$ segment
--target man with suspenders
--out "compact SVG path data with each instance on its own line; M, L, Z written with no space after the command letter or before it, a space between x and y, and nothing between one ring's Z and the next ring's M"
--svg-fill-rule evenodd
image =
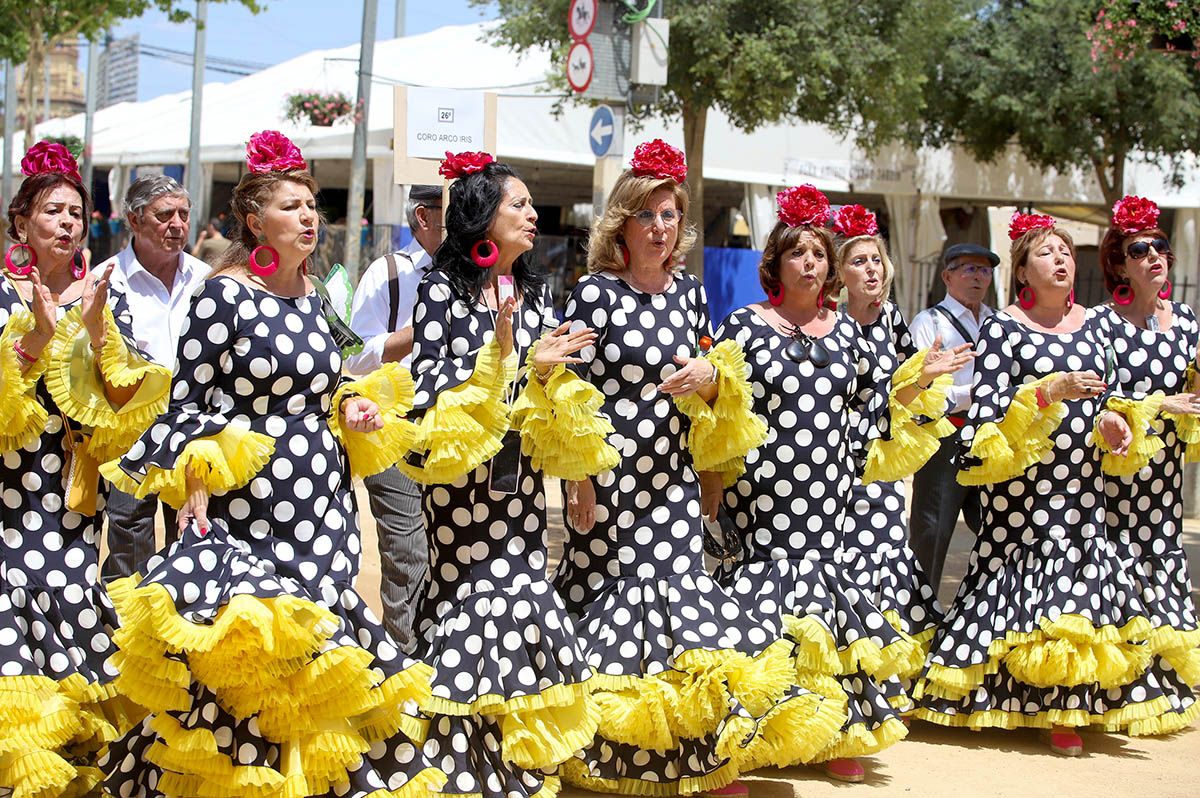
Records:
M935 589L940 583L944 562L960 511L971 530L977 531L981 522L977 491L957 484L959 435L945 437L939 449L914 476L910 520L910 544ZM939 334L944 348L977 343L982 322L995 311L982 302L992 282L993 269L999 264L999 257L988 249L974 244L956 244L945 251L942 278L947 290L946 297L936 305L919 313L911 322L910 331L915 345L920 349L929 347ZM952 408L949 418L960 429L963 425L970 405L974 366L969 363L954 375L954 384L949 393Z
M357 375L368 373L386 362L399 362L408 367L413 346L412 318L417 286L432 264L432 255L442 240L442 192L440 186L414 185L410 189L406 212L413 239L405 248L373 261L360 280L354 295L350 326L364 341L363 351L346 361L346 370ZM411 639L415 600L427 570L428 550L420 501L420 487L393 467L378 475L365 479L371 511L376 521L381 563L381 591L385 626L396 641L404 645Z

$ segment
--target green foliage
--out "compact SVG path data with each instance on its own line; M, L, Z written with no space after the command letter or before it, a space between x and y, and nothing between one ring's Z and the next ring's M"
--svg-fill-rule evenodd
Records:
M61 136L46 136L45 140L59 143L66 147L71 154L78 161L82 160L84 148L84 142L80 137L73 135L65 135Z
M330 126L337 121L350 118L354 108L352 101L342 92L325 93L313 91L307 91L289 94L285 100L285 118L296 123L308 123L315 126Z

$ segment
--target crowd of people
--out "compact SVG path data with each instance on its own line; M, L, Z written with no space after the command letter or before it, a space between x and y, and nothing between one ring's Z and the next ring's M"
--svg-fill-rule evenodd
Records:
M1014 304L997 310L983 304L1000 258L982 246L961 243L945 251L946 298L908 323L889 297L895 271L874 215L858 204L836 208L809 184L783 190L757 273L765 296L712 326L703 284L682 268L693 243L684 153L658 140L639 145L591 229L586 274L574 287L561 317L532 252L539 218L529 189L513 169L484 153L447 154L448 207L441 186L413 186L407 210L414 241L366 269L346 325L309 267L321 225L317 185L294 143L272 130L251 137L228 241L210 224L208 262L185 254L191 201L173 179L139 178L125 196L129 246L95 267L81 253L91 203L74 161L62 145L38 142L21 161L25 179L11 203L0 311L0 782L14 796L300 796L551 798L563 782L600 793L746 795L740 776L759 768L810 765L843 782L864 779L861 758L901 741L914 719L949 726L1041 729L1055 753L1081 755L1085 731L1165 735L1199 716L1200 640L1182 538L1182 465L1200 442L1196 315L1171 297L1172 252L1153 203L1130 195L1116 204L1100 255L1110 301L1091 309L1075 304L1076 248L1052 217L1017 213L1010 226ZM361 558L355 481L362 479L379 532L384 618L376 618L354 586ZM936 600L950 538L961 515L976 537L966 575L947 609ZM561 483L567 541L556 569L547 562L547 477ZM155 552L154 523L161 506L170 536ZM106 522L109 553L101 571L99 537Z

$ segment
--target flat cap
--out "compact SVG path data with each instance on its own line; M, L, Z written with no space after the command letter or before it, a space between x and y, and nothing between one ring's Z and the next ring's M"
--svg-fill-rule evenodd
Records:
M410 187L409 196L410 200L425 203L440 203L442 196L442 186L417 184Z
M997 266L1000 261L999 256L995 253L983 246L971 243L959 243L948 248L943 255L943 261L944 265L948 265L955 259L966 256L973 256L986 258L993 267Z

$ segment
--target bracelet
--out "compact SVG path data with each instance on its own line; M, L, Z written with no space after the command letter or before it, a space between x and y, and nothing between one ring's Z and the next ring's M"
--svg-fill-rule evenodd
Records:
M28 365L34 365L38 359L32 356L20 346L19 342L14 341L12 347L17 356Z
M102 340L100 344L97 347L96 343L89 340L89 347L93 352L98 354L102 352L106 344L106 340Z
M709 384L715 384L718 382L720 374L719 370L716 365L709 363L713 370L712 376L709 381Z
M1039 409L1044 409L1050 406L1052 403L1046 396L1041 386L1038 386L1035 390L1035 396Z
M919 391L925 391L929 389L932 385L921 385L918 381L914 381L914 385L918 388Z
M531 370L539 383L545 384L552 375L555 367L552 365L544 371L540 369L535 365L531 365Z

